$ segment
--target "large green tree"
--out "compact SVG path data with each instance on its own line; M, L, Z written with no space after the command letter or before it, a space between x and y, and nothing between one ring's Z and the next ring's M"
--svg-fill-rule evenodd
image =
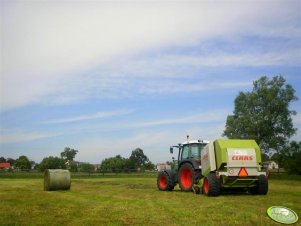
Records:
M154 165L149 161L148 157L144 154L142 149L140 148L135 148L137 149L133 150L129 159L130 163L132 167L132 168L136 169L140 168L141 169L153 169L154 167Z
M254 139L259 144L263 151L268 152L271 148L278 151L283 148L291 136L295 134L296 130L293 126L292 120L292 116L296 114L296 112L289 109L289 106L291 102L296 100L295 91L292 86L286 83L285 79L281 76L275 76L270 80L265 75L259 79L253 82L253 90L250 92L240 92L235 100L235 107L232 115L228 115L226 123L226 127L223 135L232 139Z
M26 156L22 155L23 156L19 156L19 158L15 160L15 166L20 169L23 170L30 170L31 168L31 161Z
M61 153L61 157L66 161L73 161L75 157L78 152L78 150L72 149L68 147L65 147L64 151L62 152Z
M57 157L49 156L44 158L39 165L39 170L43 172L44 171L47 169L65 169L66 167L65 160L61 158Z

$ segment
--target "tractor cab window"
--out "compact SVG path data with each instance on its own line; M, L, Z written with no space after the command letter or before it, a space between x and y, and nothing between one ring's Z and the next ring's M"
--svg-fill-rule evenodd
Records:
M191 148L191 157L195 159L200 159L200 150L198 145L192 145Z
M206 145L200 144L192 144L188 145L185 145L183 148L183 150L181 158L182 160L185 159L192 158L198 160L200 159L201 152L203 148Z

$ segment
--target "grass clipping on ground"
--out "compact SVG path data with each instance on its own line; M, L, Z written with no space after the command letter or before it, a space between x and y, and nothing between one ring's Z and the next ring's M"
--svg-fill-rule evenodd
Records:
M45 171L44 178L44 190L46 191L65 190L70 190L71 184L71 178L69 170L55 169L49 169Z
M195 195L191 192L181 192L179 186L175 187L174 191L170 192L159 191L156 186L156 177L134 177L94 177L75 179L72 174L72 189L65 191L46 192L41 189L41 179L34 178L14 179L8 178L0 179L0 201L1 225L45 225L49 226L66 225L78 226L87 225L136 226L160 226L164 225L173 226L197 225L208 226L236 225L251 226L281 225L272 220L266 213L268 208L272 206L284 206L293 210L300 216L301 210L301 181L298 176L298 180L269 180L269 191L267 195L252 195L248 193L237 192L221 194L217 197L209 197L202 195ZM295 225L300 224L300 220Z

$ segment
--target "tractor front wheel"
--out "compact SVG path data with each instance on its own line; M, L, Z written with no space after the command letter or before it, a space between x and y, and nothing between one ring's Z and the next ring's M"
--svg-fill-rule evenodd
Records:
M159 190L164 191L172 191L174 188L174 184L171 177L170 176L167 172L163 171L161 171L158 176L157 179L157 186Z
M211 173L206 177L204 178L203 189L203 193L208 196L218 196L220 193L220 182L218 178L216 177L215 173Z
M183 191L187 192L192 191L192 187L195 181L195 173L194 169L191 164L187 163L185 163L180 167L179 174L179 185L182 191Z

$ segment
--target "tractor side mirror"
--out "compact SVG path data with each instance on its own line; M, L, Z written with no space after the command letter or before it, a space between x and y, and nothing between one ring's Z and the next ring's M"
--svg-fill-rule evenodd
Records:
M170 153L173 154L173 147L170 147Z

